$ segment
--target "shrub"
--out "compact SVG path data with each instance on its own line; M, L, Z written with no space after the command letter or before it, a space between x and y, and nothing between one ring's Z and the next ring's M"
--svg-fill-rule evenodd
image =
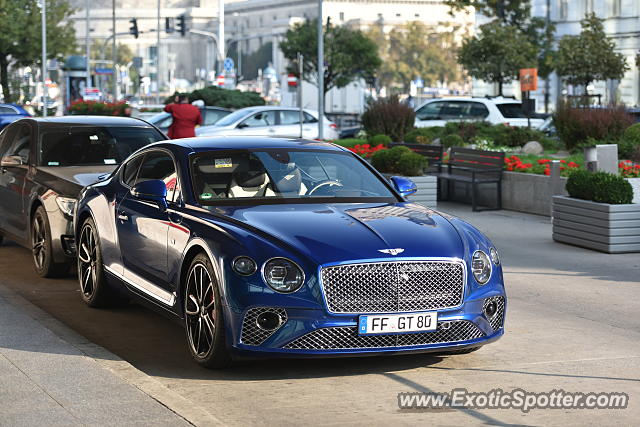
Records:
M500 125L503 129L499 138L495 140L496 144L501 146L520 147L530 141L540 141L545 138L545 135L541 132L523 127L515 127Z
M397 169L400 174L406 176L416 176L423 175L424 171L428 164L427 159L423 156L419 154L412 152L407 153L403 153L400 157L397 164Z
M379 134L370 138L369 143L372 145L380 145L378 144L386 145L390 144L393 140L387 135L383 134Z
M632 125L625 130L621 139L618 143L618 150L619 158L626 159L634 159L637 155L636 153L640 152L640 123L635 123L637 124Z
M575 198L587 200L593 200L592 174L594 174L586 170L581 169L575 171L570 174L566 184L566 189L570 196Z
M397 96L387 98L382 98L370 102L366 110L361 117L361 121L364 129L368 135L375 135L382 134L390 136L393 141L403 141L405 134L413 129L415 120L415 113L413 109L405 104L400 102Z
M114 103L110 103L95 101L84 101L80 100L71 103L68 109L69 114L74 115L89 115L112 116L130 116L131 107L124 101Z
M633 198L633 189L630 183L625 179L619 175L602 172L591 173L583 170L579 170L572 173L569 177L566 188L571 197L603 203L614 204L628 204L632 202Z
M423 128L417 128L409 132L405 135L404 142L408 143L427 144L431 143L434 140L442 136L445 128L443 127L427 127Z
M634 141L640 144L640 123L636 123L626 128L623 134L623 138L627 140Z
M265 105L265 100L256 92L244 92L237 90L230 90L221 88L214 86L209 86L202 89L199 89L187 94L190 102L197 100L203 100L206 106L215 106L233 109L237 109L254 106L260 106ZM174 102L175 96L180 94L176 92L174 95L167 98L164 103L166 104Z
M397 165L402 155L408 153L413 153L410 149L404 146L396 146L390 149L378 151L371 156L371 164L379 171L383 173L393 173L398 172Z
M445 124L444 135L450 135L454 134L459 136L466 142L468 142L477 136L478 136L480 130L483 126L482 122L478 123L474 122L449 122Z
M626 113L623 107L612 106L604 108L579 108L573 107L567 104L561 104L553 117L553 122L560 138L564 143L568 150L572 150L580 144L584 143L590 137L599 140L617 141L621 138L624 132L633 122L632 117Z
M357 145L367 144L366 143L368 142L364 139L354 138L347 138L338 140L331 141L334 143L338 145L342 146L346 148L351 148Z
M461 147L465 145L463 138L456 134L449 134L451 135L446 135L441 138L441 144L446 148L455 147L453 146Z

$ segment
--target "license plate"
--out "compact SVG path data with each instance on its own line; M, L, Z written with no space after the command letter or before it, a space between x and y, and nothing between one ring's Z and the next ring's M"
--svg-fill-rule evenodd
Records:
M393 334L415 332L433 331L437 329L437 312L420 313L395 314L377 315L361 315L359 318L359 325L358 330L360 335L375 334Z

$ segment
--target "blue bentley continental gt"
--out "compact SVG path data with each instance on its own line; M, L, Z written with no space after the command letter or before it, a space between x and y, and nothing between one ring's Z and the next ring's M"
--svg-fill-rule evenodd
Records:
M506 299L502 270L496 248L482 233L464 221L407 201L405 197L417 190L413 182L397 176L387 180L361 158L341 147L323 142L288 139L237 137L212 137L159 142L145 147L133 154L106 179L83 190L74 215L81 296L90 307L104 306L134 297L183 320L188 346L194 359L203 366L215 368L228 366L236 357L300 357L421 352L468 353L503 336Z

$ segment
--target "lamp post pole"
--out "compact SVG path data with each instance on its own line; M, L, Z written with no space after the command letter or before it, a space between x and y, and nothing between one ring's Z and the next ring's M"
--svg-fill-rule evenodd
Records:
M42 27L42 111L43 117L47 117L47 89L46 85L47 73L47 66L46 62L47 56L47 47L46 24L46 0L42 0L42 7L41 11Z
M222 73L223 70L222 65L222 61L224 61L225 55L225 19L224 4L224 0L218 0L219 15L218 36L218 55L221 61L218 66L218 72Z
M90 0L85 0L85 9L86 30L85 34L86 54L86 81L85 88L91 87L90 62Z
M160 104L160 81L161 77L160 66L160 40L161 28L160 24L161 14L161 1L159 0L157 2L157 27L156 31L157 35L156 46L156 85L157 83L156 92L156 104Z
M112 93L114 102L117 102L118 98L117 90L118 86L117 79L118 81L117 70L117 62L116 27L116 7L115 0L112 0L112 24L113 28L112 51Z
M317 68L318 70L318 139L322 140L324 137L323 130L324 108L324 51L323 28L323 0L318 0L318 42L317 40L318 50L317 54L318 64Z

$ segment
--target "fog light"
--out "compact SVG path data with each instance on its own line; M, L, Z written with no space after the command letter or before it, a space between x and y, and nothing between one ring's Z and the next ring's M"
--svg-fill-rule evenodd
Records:
M450 329L451 325L451 323L449 322L444 322L440 324L440 328L443 330L447 330Z
M257 316L256 322L259 328L268 331L272 331L278 328L281 324L282 320L279 314L272 312L264 312Z
M257 265L253 259L249 257L245 256L240 256L235 258L232 264L232 267L235 272L241 275L245 275L246 276L255 273L257 269Z
M498 307L496 302L494 301L493 301L486 305L486 306L484 310L485 316L489 319L493 318L495 315L497 311Z

